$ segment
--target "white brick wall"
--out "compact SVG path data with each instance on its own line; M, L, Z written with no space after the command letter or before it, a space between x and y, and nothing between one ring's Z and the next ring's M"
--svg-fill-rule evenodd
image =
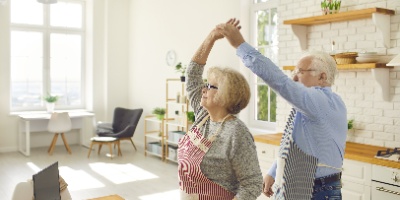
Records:
M348 119L354 119L354 129L349 131L348 136L348 141L366 144L389 147L400 147L400 66L390 70L390 80L388 80L390 85L390 101L383 101L380 92L381 90L373 78L370 70L340 70L338 79L332 89L342 97L348 109ZM310 26L307 35L308 42L307 44L308 50L320 50L331 51L331 42L333 39L336 43L334 47L336 52L357 51L375 51L382 55L386 55L392 57L400 53L400 0L343 0L341 11L347 11L375 7L387 8L395 10L395 15L390 17L391 23L390 32L390 48L384 48L382 37L370 18ZM295 65L300 57L302 52L297 39L291 30L290 26L282 24L284 20L321 15L319 0L303 0L300 5L296 0L285 0L280 2L278 10L280 20L279 35L279 62L282 66L289 65ZM278 97L277 122L278 131L282 131L288 114L290 110L290 106L283 99Z

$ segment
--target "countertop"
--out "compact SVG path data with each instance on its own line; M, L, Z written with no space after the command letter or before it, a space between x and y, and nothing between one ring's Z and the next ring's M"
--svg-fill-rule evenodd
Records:
M400 162L378 159L374 157L376 154L378 150L383 150L388 149L385 147L375 146L356 143L351 142L347 142L346 144L345 153L345 158L347 159L364 162L377 165L400 169ZM276 133L278 134L273 134L255 135L254 138L256 142L258 142L275 145L279 146L281 137L283 135L280 133Z

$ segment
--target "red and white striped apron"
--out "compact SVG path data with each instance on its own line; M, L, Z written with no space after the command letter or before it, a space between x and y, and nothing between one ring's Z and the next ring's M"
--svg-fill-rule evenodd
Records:
M207 178L202 172L200 168L200 164L215 139L215 137L218 133L215 134L209 139L203 137L198 127L201 127L210 116L206 116L197 126L192 127L183 138L179 141L178 156L178 164L179 182L181 193L181 200L197 199L200 200L231 200L234 198L235 194L225 189Z

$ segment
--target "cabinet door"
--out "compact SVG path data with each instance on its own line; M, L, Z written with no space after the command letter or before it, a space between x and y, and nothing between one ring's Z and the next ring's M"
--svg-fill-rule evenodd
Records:
M276 158L276 154L278 153L278 149L279 147L275 145L273 145L262 143L256 142L257 153L260 164L261 169L263 173L267 171L270 167Z
M344 180L342 180L342 199L345 200L370 200L371 188L372 187Z
M264 177L276 158L279 148L279 146L256 142L257 152L258 157L260 164L261 171L263 176ZM267 200L272 199L267 197L263 194L262 194L256 199L259 200Z
M372 165L368 163L355 161L354 160L344 159L342 177L343 180L364 185L371 186Z

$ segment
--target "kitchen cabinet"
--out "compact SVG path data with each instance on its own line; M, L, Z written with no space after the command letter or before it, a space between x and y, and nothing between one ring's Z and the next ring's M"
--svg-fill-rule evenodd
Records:
M372 165L368 163L360 162L347 159L344 159L342 175L342 194L343 200L371 200L371 183Z
M279 148L279 146L269 144L258 142L256 142L257 153L261 170L263 178L266 175L269 169L273 163L276 159L278 154ZM266 200L271 199L262 194L256 199L259 200Z
M390 16L395 14L396 11L382 8L368 8L366 9L356 10L344 12L340 12L335 14L323 15L297 19L285 20L284 19L283 24L291 25L292 30L295 35L298 39L302 50L307 49L307 27L309 26L328 23L344 21L354 20L372 17L372 20L374 24L381 33L384 45L386 48L390 48Z
M366 70L370 69L373 77L377 84L380 86L380 90L381 94L383 100L388 101L389 101L390 97L390 90L389 92L390 84L389 69L393 69L393 66L388 66L387 67L385 63L359 63L355 64L343 64L337 65L337 69L340 70L361 70L365 69ZM294 70L295 66L283 66L283 70Z
M400 191L400 162L396 162L382 159L375 158L376 152L382 149L384 147L348 142L347 141L345 151L345 157L343 165L342 180L343 187L342 192L343 200L386 200L399 199ZM275 134L253 135L256 142L258 156L260 160L260 164L263 174L265 174L276 157L279 150L280 139L282 135L281 133ZM267 200L268 198L261 194L258 200ZM387 183L386 185L382 186L382 183Z

